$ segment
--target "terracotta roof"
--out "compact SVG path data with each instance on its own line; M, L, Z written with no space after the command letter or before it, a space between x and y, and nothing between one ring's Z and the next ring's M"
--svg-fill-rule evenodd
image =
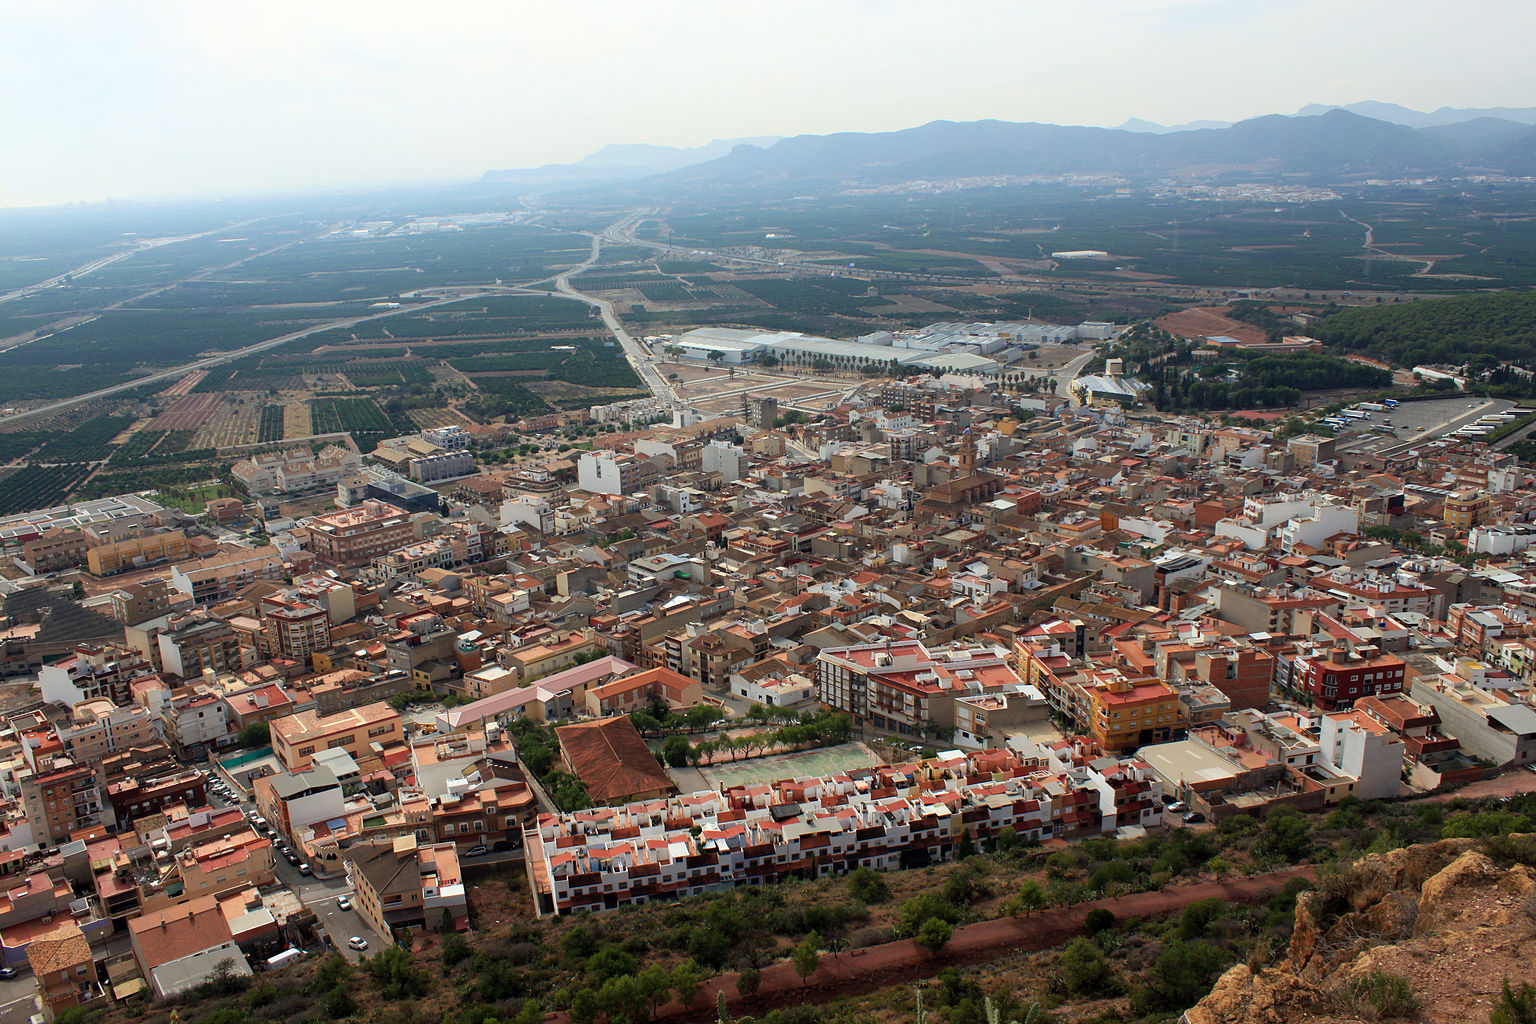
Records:
M671 792L675 787L628 718L619 717L561 727L555 730L564 755L572 770L587 786L589 794L595 803L606 803L653 791Z
M38 976L72 968L78 965L91 963L94 958L88 941L79 927L71 920L49 933L33 939L27 948L28 959L34 974Z
M232 934L215 898L209 896L130 919L128 925L141 968L146 975L156 967L231 941Z

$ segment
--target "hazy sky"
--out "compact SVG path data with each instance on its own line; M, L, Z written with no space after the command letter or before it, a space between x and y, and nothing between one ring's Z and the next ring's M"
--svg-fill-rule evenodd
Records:
M6 135L0 154L0 207L119 197L237 194L322 185L474 177L486 170L572 161L610 141L696 146L717 137L899 129L932 120L985 118L1113 125L1133 115L1167 123L1293 112L1306 103L1380 99L1414 107L1536 105L1536 67L1527 50L1536 33L1536 4L1466 0L1227 0L1011 0L695 2L414 2L318 0L249 2L126 0L58 3L0 0L0 85Z

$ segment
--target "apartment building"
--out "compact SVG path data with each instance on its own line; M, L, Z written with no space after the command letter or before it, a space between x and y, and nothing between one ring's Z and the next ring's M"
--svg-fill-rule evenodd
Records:
M159 706L159 728L166 741L185 758L230 742L229 709L221 694L207 691L200 686L195 688L181 688L172 692Z
M257 645L258 655L267 659L276 657L289 658L307 663L312 654L331 647L331 620L326 610L318 605L277 596L263 598L258 609L261 620L261 631Z
M272 842L248 827L227 837L222 836L181 850L176 859L177 869L183 883L183 899L194 899L204 896L223 897L249 888L270 885L276 880Z
M342 817L345 812L345 794L333 771L321 765L314 765L308 769L297 773L283 773L257 779L254 785L254 800L263 815L283 835L292 837L303 827Z
M211 604L229 597L257 580L280 581L285 572L282 554L275 545L254 548L233 548L196 562L176 565L170 569L171 589L178 595L198 605Z
M1181 639L1158 644L1154 652L1155 671L1158 677L1176 687L1200 684L1214 686L1228 697L1231 708L1266 708L1275 669L1275 659L1272 654L1245 641L1236 642L1213 636Z
M107 795L118 821L125 823L153 814L160 813L175 805L183 804L196 807L207 805L207 778L201 770L193 767L167 766L170 770L136 773L132 777L111 783L107 786Z
M117 705L126 705L132 701L130 685L133 680L155 674L156 669L139 651L111 642L78 643L73 653L49 665L38 668L38 680L44 700L68 706L95 699L106 699Z
M820 700L825 706L846 712L874 728L911 736L925 736L936 730L945 733L955 726L955 700L960 697L1017 687L1023 681L1009 666L1002 648L964 645L930 650L917 640L896 642L825 648L818 655L816 665Z
M180 561L193 556L193 550L183 531L176 529L155 531L91 546L86 553L86 569L92 576L105 577L162 563Z
M1363 709L1322 714L1319 720L1320 755L1325 763L1356 779L1354 796L1362 800L1392 799L1400 794L1405 751L1404 739Z
M658 478L659 470L655 462L638 454L599 451L582 453L577 464L577 482L580 490L593 494L620 495L634 494Z
M411 514L380 500L370 499L355 507L310 517L302 522L309 549L321 566L354 567L367 565L375 558L410 543L416 536Z
M98 763L109 754L147 745L158 740L152 715L147 708L135 704L119 707L104 697L77 703L71 710L68 724L57 728L58 739L65 753L74 760L84 763Z
M963 834L985 850L1004 827L1026 841L1096 835L1122 825L1150 822L1155 813L1148 770L1133 760L1055 766L1008 751L988 750L916 763L876 767L866 771L727 788L562 815L544 814L525 834L528 877L540 915L602 909L717 890L721 885L768 884L788 878L842 874L862 865L883 871L950 860Z
M388 840L358 842L345 851L345 864L348 881L354 888L353 906L378 934L392 937L399 928L424 928L437 932L447 926L457 931L468 928L466 889L459 865L456 845L450 841L421 846L413 834Z
M1085 687L1090 709L1089 727L1093 738L1103 750L1110 752L1125 751L1149 744L1165 742L1182 726L1177 693L1165 683L1151 678L1131 678L1119 673L1094 673Z
M93 764L72 760L62 755L37 759L36 767L17 769L15 778L34 841L45 847L60 846L80 830L101 824L103 807Z
M1406 663L1395 655L1383 652L1373 645L1349 645L1340 640L1334 647L1294 658L1291 676L1293 685L1324 711L1352 707L1359 698L1370 696L1385 696L1401 692L1404 687Z
M126 625L135 625L168 614L171 610L173 593L168 578L150 577L124 584L109 594L113 617Z
M85 557L89 541L81 530L67 530L56 527L50 527L22 544L22 559L37 573L45 573L78 566Z
M231 468L232 475L254 496L276 492L290 493L335 486L339 480L358 471L363 463L357 452L337 445L328 445L316 456L307 449L260 453L236 462Z
M383 701L343 711L323 717L313 710L302 711L269 723L274 752L286 770L295 774L310 768L316 750L343 749L359 764L377 759L373 749L403 743L401 715Z
M1465 535L1474 527L1484 522L1488 517L1492 501L1487 493L1469 490L1462 490L1446 496L1443 503L1443 518L1447 527L1458 534Z
M658 701L673 709L685 709L701 703L703 698L702 686L699 682L664 668L655 668L586 689L585 710L588 715L599 717L631 713L642 709Z
M1491 691L1450 675L1418 676L1412 683L1410 695L1415 702L1433 709L1438 715L1444 732L1456 739L1468 754L1501 765L1536 763L1536 708L1507 699L1508 695Z
M228 673L242 668L244 664L239 633L227 622L197 613L170 621L168 629L159 633L156 638L164 673L184 679L200 678L207 669L217 673Z

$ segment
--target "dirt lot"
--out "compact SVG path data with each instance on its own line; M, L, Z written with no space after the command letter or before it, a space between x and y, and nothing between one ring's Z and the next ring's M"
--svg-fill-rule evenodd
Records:
M682 362L663 362L657 364L658 371L664 375L676 374L678 379L676 383L683 384L706 378L726 376L726 372L721 368L711 365L703 365L698 363Z
M313 433L311 421L311 411L307 402L289 402L284 406L283 415L283 439L289 439L307 437Z
M1022 366L1043 369L1055 369L1063 366L1091 350L1087 348L1064 345L1046 345L1036 350L1036 359L1026 359Z
M1217 335L1225 335L1246 343L1255 344L1265 342L1266 334L1262 329L1229 318L1224 315L1228 307L1195 307L1164 316L1156 321L1157 325L1183 338L1196 338Z

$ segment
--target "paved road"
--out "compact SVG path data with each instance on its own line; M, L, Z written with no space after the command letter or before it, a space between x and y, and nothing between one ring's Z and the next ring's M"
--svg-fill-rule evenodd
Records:
M275 872L278 882L297 896L304 905L314 910L320 923L337 948L348 960L356 962L363 954L346 946L346 940L355 935L365 938L369 944L368 953L375 953L389 943L377 933L353 909L343 910L336 903L341 896L351 897L352 893L343 874L328 879L301 875L298 869L280 856L275 856ZM254 802L247 800L232 804L210 793L210 802L214 807L237 806L243 811L255 810Z
M257 222L257 218L225 225L200 233L182 236L171 236L139 241L133 248L97 259L43 281L0 294L0 304L61 285L65 280L83 277L138 254L168 245L189 241L228 231L237 230Z
M157 372L117 385L83 394L0 419L0 426L14 425L94 400L141 387L150 383L175 379L195 370L205 369L271 349L301 338L336 328L345 328L372 321L424 310L470 298L505 293L516 289L493 286L465 294L459 294L376 314L330 321L226 353L193 361L173 368Z
M599 260L603 241L608 238L623 238L622 232L629 230L644 216L644 211L635 211L622 218L603 232L591 235L591 254L583 263L558 275L555 280L557 294L584 302L598 309L604 323L620 344L626 358L639 377L658 398L675 407L681 404L671 386L650 360L650 355L625 329L615 313L611 302L582 293L569 282L571 278L584 272Z

